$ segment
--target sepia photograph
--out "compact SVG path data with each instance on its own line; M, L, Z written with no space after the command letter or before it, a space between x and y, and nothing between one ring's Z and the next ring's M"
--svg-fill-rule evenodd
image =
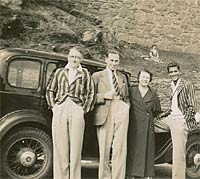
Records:
M200 0L195 0L0 0L0 179L200 179L200 10Z

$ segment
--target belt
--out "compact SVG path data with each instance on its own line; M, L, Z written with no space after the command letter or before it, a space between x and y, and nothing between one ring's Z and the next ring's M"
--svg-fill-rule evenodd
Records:
M82 106L83 104L83 102L81 101L82 100L76 97L69 96L65 99L68 100L70 100L77 104L77 105Z

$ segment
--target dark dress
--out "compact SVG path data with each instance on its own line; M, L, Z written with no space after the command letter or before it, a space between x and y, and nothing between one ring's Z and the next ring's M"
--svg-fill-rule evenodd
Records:
M148 177L154 176L154 160L155 142L154 125L153 118L161 111L160 102L158 97L155 91L153 91L150 87L144 97L142 97L139 91L138 86L130 87L130 100L131 106L130 111L129 128L128 132L127 161L127 165L126 176L134 176L143 177L150 176Z

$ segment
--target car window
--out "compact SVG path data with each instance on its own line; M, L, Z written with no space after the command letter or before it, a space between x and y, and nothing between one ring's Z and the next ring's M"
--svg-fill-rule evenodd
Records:
M12 86L16 87L25 88L37 89L39 86L39 82L41 63L38 61L18 59L15 59L10 62L8 68L8 83Z

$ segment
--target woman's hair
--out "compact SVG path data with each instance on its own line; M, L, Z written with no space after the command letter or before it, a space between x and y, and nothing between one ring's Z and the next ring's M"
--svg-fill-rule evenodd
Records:
M148 69L144 68L140 70L137 75L137 80L139 83L139 79L141 72L145 72L149 74L150 76L150 83L152 81L153 75Z

